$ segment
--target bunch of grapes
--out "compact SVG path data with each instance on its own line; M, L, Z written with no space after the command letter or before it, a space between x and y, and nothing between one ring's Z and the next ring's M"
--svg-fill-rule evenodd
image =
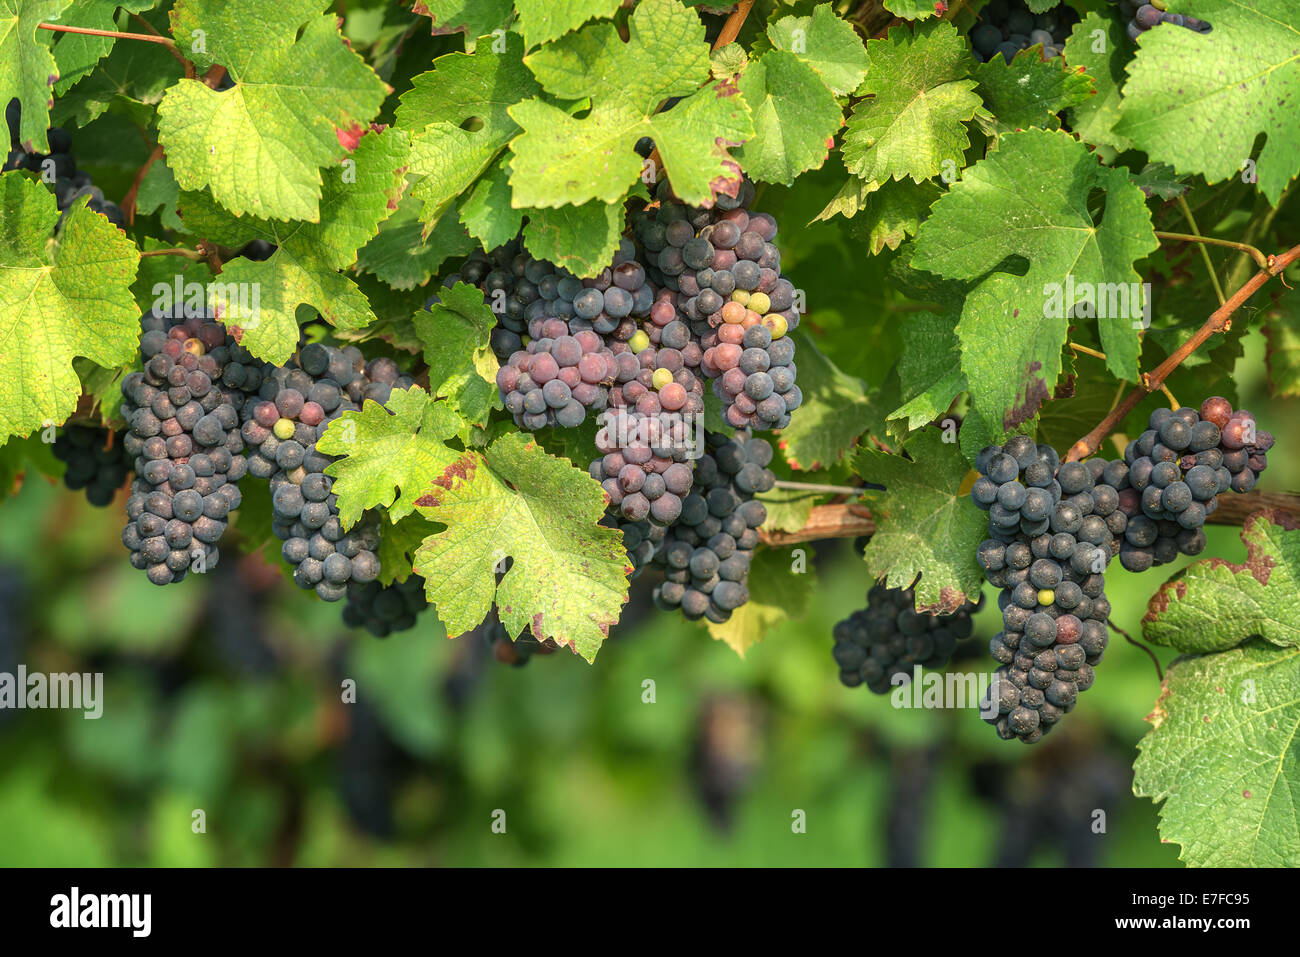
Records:
M336 601L347 595L349 583L373 583L379 574L377 522L367 518L346 532L340 522L332 478L324 471L335 459L318 451L315 444L328 425L346 411L356 411L365 399L386 403L394 387L408 387L410 382L390 359L378 358L367 364L356 347L336 348L317 343L303 346L296 359L279 368L269 368L259 391L259 401L249 402L241 432L250 449L248 471L256 477L269 479L272 493L273 533L283 542L282 555L294 568L293 577L300 588L313 589L323 600Z
M405 581L383 586L376 581L361 582L353 581L347 584L347 598L341 617L348 627L363 627L377 637L382 638L396 632L407 630L415 626L418 616L429 607L424 590L425 582L421 576L413 572Z
M667 530L656 560L665 567L665 579L654 591L655 604L664 609L680 608L689 621L704 617L715 623L724 622L749 599L747 580L753 552L759 541L758 529L766 519L766 507L752 496L772 489L776 477L767 467L773 454L770 444L741 432L733 438L710 433L707 437L707 452L696 461L695 486L683 500L678 522Z
M69 425L57 435L52 447L53 456L67 465L64 477L65 486L71 490L84 490L88 501L93 505L103 507L110 504L117 490L123 487L131 473L132 457L126 453L123 442L125 431L113 432L106 428L86 425Z
M673 201L665 181L658 193L659 206L647 208L634 222L634 232L645 254L652 280L676 296L657 296L650 315L651 326L672 337L671 346L689 330L703 349L699 365L705 375L714 380L714 394L722 401L724 419L734 428L777 429L788 426L790 414L803 402L795 381L794 346L786 334L799 324L794 285L780 275L780 254L773 242L778 224L769 214L748 212L754 196L753 185L746 180L737 198L720 195L713 209L696 209Z
M948 663L959 641L969 637L974 629L971 615L983 604L967 602L950 616L918 612L915 607L915 592L911 589L895 589L876 584L868 591L866 608L855 612L835 625L833 656L840 669L840 681L849 688L864 684L876 694L888 694L896 676L905 676L909 682L915 666L942 668Z
M620 530L623 537L623 543L631 565L630 579L637 578L651 562L662 545L666 532L666 526L653 523L647 520L629 521L622 516L617 506L609 505L600 523L603 526Z
M525 350L515 351L499 369L496 380L504 405L521 428L532 430L555 425L571 428L581 425L589 410L601 411L609 402L609 388L621 374L630 380L637 367L631 363L620 364L599 334L590 329L574 331L564 319L548 318L532 320L532 338Z
M1275 441L1270 433L1257 430L1254 415L1244 410L1234 411L1227 400L1218 396L1207 399L1200 408L1156 409L1148 419L1148 429L1126 447L1123 463L1110 463L1120 491L1120 506L1127 518L1127 529L1119 554L1122 566L1133 572L1174 561L1178 554L1197 555L1204 549L1206 541L1203 528L1207 517L1218 508L1218 494L1230 491L1247 492L1254 487L1261 472L1267 467L1267 453Z
M51 182L60 214L57 229L62 223L65 212L77 199L88 195L88 208L104 216L114 225L122 229L126 225L125 215L117 204L105 199L103 192L93 184L92 178L84 170L79 170L71 153L71 137L64 128L52 127L46 132L50 152L46 154L25 152L19 140L21 110L19 102L15 97L6 108L6 119L9 128L11 147L0 172L14 170L30 170L42 176L43 181Z
M1144 0L1117 0L1122 15L1130 18L1125 30L1130 39L1136 42L1140 34L1163 23L1169 23L1203 34L1211 33L1212 27L1210 23L1188 15L1168 13L1163 9L1165 3L1161 0L1151 3Z
M991 721L1002 738L1017 737L1028 744L1037 741L1074 707L1079 693L1092 687L1094 670L1107 645L1110 605L1104 594L1104 571L1113 556L1114 534L1107 520L1119 509L1119 492L1106 481L1106 463L1060 462L1054 450L1025 436L1014 436L1002 447L990 446L981 451L975 464L980 474L970 492L976 505L989 512L989 538L980 544L976 555L990 583L1002 589L999 599L1004 628L990 641L990 652L1001 664L989 693L999 712Z
M993 0L979 12L979 21L969 34L975 58L982 63L1000 54L1009 64L1018 52L1035 45L1042 45L1044 58L1062 56L1064 45L1080 16L1073 8L1063 3L1042 13L1033 13L1023 0Z
M122 441L123 450L133 457L136 476L127 505L128 523L122 535L134 566L146 571L150 581L161 586L182 579L194 561L205 569L217 564L217 544L227 525L227 514L242 501L237 484L247 470L239 424L247 393L261 386L261 366L208 315L177 319L156 310L143 316L140 350L144 368L123 378L121 412L130 426Z
M596 445L602 456L591 463L589 473L602 487L611 506L617 509L620 519L633 523L648 519L654 524L666 526L678 521L684 514L684 497L691 491L694 481L691 466L674 458L684 458L686 445L675 437L678 420L663 426L661 418L640 415L621 409L605 413L605 424L597 434Z

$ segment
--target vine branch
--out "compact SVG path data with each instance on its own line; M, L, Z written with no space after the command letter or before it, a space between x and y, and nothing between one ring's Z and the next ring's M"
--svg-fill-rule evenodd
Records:
M1295 246L1279 256L1268 256L1268 264L1242 286L1208 318L1204 324L1152 372L1143 374L1141 384L1133 390L1090 432L1072 446L1065 458L1066 461L1077 461L1096 452L1104 438L1148 395L1162 387L1167 377L1201 345L1216 333L1224 332L1231 328L1231 316L1265 284L1300 259L1300 246Z
M865 505L857 503L815 505L803 528L792 530L764 530L760 532L760 541L765 545L778 547L818 540L867 536L874 534L876 527L870 509ZM1208 524L1231 526L1240 526L1248 516L1261 510L1276 509L1285 511L1300 518L1300 492L1268 493L1256 490L1249 493L1219 496L1219 506L1206 520Z
M1262 269L1268 267L1267 255L1256 247L1246 243L1197 235L1163 231L1155 231L1156 238L1221 246L1236 249L1249 254Z
M714 51L734 41L738 35L748 15L754 4L754 0L740 0L724 24L713 46Z

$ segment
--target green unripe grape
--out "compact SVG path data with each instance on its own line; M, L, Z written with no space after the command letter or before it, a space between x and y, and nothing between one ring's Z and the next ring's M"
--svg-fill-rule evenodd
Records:
M730 297L731 301L739 302L743 305L748 306L751 298L751 293L745 290L739 289L735 289Z
M749 297L747 307L751 310L760 315L766 314L770 307L770 299L767 294L760 292L753 292Z
M784 316L777 314L772 314L764 317L764 324L770 329L773 339L779 339L786 335L788 328L788 323Z
M1037 598L1039 604L1043 606L1049 606L1053 604L1055 600L1055 591L1052 589L1040 589Z
M648 336L644 330L639 330L628 340L628 344L633 353L638 353L642 351L650 345L650 341Z
M273 427L273 434L282 441L287 440L293 437L295 430L295 423L290 419L281 416L276 422Z
M652 376L652 383L655 389L659 390L674 381L673 373L667 369L656 369Z

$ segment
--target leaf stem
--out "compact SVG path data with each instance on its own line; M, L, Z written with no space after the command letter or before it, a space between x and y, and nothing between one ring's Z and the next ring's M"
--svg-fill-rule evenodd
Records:
M863 487L840 485L798 482L798 481L777 480L774 484L775 488L790 490L798 490L821 494L842 494L857 497L861 495Z
M1100 359L1104 361L1108 358L1105 353L1068 341L1067 346L1073 351Z
M1214 335L1231 328L1231 316L1265 284L1300 259L1300 246L1296 246L1277 256L1269 256L1266 268L1260 270L1211 315L1202 326L1152 372L1143 374L1141 384L1131 392L1089 433L1073 445L1066 456L1065 461L1076 461L1094 453L1104 438L1147 395L1161 387L1169 375L1202 344Z
M163 153L162 145L158 145L151 150L150 154L135 176L132 185L123 199L120 205L123 210L129 225L134 225L138 191L146 174L156 160L162 157Z
M140 23L149 34L153 36L166 39L164 35L160 32L142 16L138 13L130 13L131 18ZM169 48L169 52L187 69L187 77L193 71L193 65L179 51L174 42Z
M171 249L158 249L141 251L139 254L141 258L150 256L173 255L183 256L194 261L203 261L208 258L204 253L197 250L193 250L185 248L173 248Z
M1166 383L1161 383L1160 388L1169 401L1172 410L1176 411L1181 407L1180 404Z
M1187 234L1162 231L1155 231L1157 238L1221 246L1236 249L1249 254L1261 268L1265 268L1267 264L1267 256L1259 249L1249 244L1245 243L1191 234ZM1210 276L1214 277L1213 269ZM1219 286L1216 278L1215 285Z
M1158 659L1149 647L1142 643L1134 639L1123 629L1116 625L1112 619L1107 619L1107 623L1111 629L1124 637L1126 641L1145 652L1152 660L1157 672L1158 680L1163 684L1163 672Z
M130 39L162 44L167 46L175 52L176 48L175 40L161 35L154 35L116 31L99 30L58 24L40 23L37 28L57 32L61 32L106 37L117 39Z

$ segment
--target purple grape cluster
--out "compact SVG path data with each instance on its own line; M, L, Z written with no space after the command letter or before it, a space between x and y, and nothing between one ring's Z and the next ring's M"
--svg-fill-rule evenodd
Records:
M532 320L532 337L525 350L515 351L498 370L496 382L505 406L520 427L531 431L550 426L573 428L582 424L589 410L601 411L608 404L610 387L620 375L619 363L600 335L591 329L572 330L571 323L558 318ZM630 380L636 367L626 363L623 371Z
M759 541L758 529L766 519L766 508L753 495L772 489L776 478L768 467L772 457L771 445L744 432L731 437L710 433L706 437L706 451L696 463L695 486L683 500L677 523L668 528L655 560L665 568L665 579L654 591L655 604L664 609L679 608L690 621L703 617L715 623L724 622L749 599L747 580L753 553Z
M133 457L126 453L123 442L125 430L113 432L105 427L75 424L66 426L56 437L51 450L55 458L65 463L64 483L67 488L74 491L84 490L87 499L93 506L104 507L110 504L116 492L126 484L131 473Z
M386 403L393 388L407 388L411 383L390 358L376 358L367 363L359 350L351 346L340 349L314 342L301 348L296 359L279 368L268 367L256 401L247 403L241 433L249 448L249 474L269 480L272 494L272 532L283 542L282 555L293 568L294 582L304 589L313 589L323 600L336 601L347 595L349 585L373 583L381 570L378 557L379 529L377 521L367 518L345 532L340 521L333 480L324 470L336 459L318 451L315 445L331 421L348 411L357 411L366 399Z
M217 564L217 544L226 528L228 513L242 502L237 483L247 471L239 422L247 393L261 387L261 366L208 315L177 319L155 309L143 317L140 346L143 369L123 378L121 413L130 426L121 445L133 457L136 476L127 505L128 522L122 537L135 567L145 570L151 582L162 586L183 579L191 566L205 570Z
M420 614L429 607L424 589L425 581L419 574L412 573L406 580L385 586L376 581L363 582L352 581L347 584L347 599L342 611L342 620L347 627L364 628L376 637L382 638L414 627Z
M978 14L978 21L968 34L976 61L986 62L1000 55L1009 64L1019 51L1038 45L1042 46L1044 58L1062 56L1064 46L1080 16L1073 8L1063 3L1042 13L1033 13L1023 0L991 0Z
M868 591L866 608L854 612L835 626L833 656L840 669L840 680L847 687L866 685L873 693L886 694L896 685L896 676L905 676L904 684L911 681L914 667L942 668L947 665L960 640L970 637L973 631L971 616L982 604L982 595L977 604L968 602L951 615L939 615L916 611L914 590L890 588L877 584Z
M1141 34L1163 23L1167 23L1182 27L1201 34L1208 34L1213 29L1210 23L1191 16L1166 12L1163 8L1163 3L1158 5L1138 0L1117 0L1121 14L1130 18L1126 26L1127 35L1135 42Z

